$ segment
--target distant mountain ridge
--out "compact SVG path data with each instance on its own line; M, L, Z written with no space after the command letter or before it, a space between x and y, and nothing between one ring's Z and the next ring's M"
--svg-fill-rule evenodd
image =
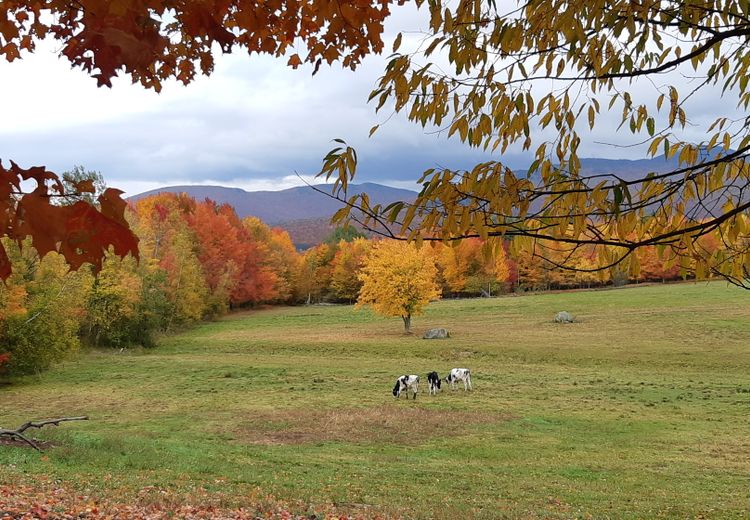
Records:
M218 186L185 185L166 187L152 190L130 197L129 200L134 201L160 193L185 193L199 201L208 198L220 204L226 203L232 205L240 217L254 216L271 225L277 225L285 222L326 218L331 217L341 206L340 202L314 190L308 186L297 187L276 191L248 191L238 188L230 188ZM418 194L414 191L390 187L374 183L348 185L348 196L366 192L369 196L372 204L387 204L402 200L412 201ZM325 191L330 191L330 185L317 185Z
M341 206L341 202L305 186L276 191L248 191L238 188L204 185L184 185L160 188L132 196L129 200L134 201L159 193L185 193L197 200L208 198L221 204L226 203L233 206L239 217L256 216L268 224L286 229L297 246L303 248L322 242L334 228L328 220ZM648 159L619 159L581 158L581 168L583 175L602 174L613 174L625 180L637 179L649 172L662 172L679 167L677 158L666 159L663 155ZM366 192L370 198L370 203L386 205L398 201L413 201L417 195L416 191L390 187L375 183L349 184L348 195ZM326 191L330 191L330 185L316 185ZM524 175L527 170L520 170L518 175Z

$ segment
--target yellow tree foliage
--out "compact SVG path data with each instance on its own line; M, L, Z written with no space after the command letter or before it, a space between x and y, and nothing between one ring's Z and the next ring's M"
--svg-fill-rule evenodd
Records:
M365 238L357 238L349 242L342 240L339 242L337 251L332 262L331 281L330 286L334 296L338 299L351 301L355 301L362 285L362 281L358 275L371 248L371 241Z
M320 300L330 286L331 278L331 263L335 254L334 248L331 245L323 243L316 246L305 251L298 276L296 278L298 282L297 287L298 299L311 303L315 300Z
M494 253L494 264L493 268L495 280L499 283L506 284L510 279L511 273L507 255L503 243L499 244Z
M103 342L115 346L119 346L125 342L129 332L128 325L133 319L138 311L142 292L142 278L139 273L135 260L129 257L121 259L112 255L106 259L94 282L88 299L86 328L88 329L88 335L95 346Z
M6 241L5 246L13 266L13 273L4 284L0 284L0 357L7 357L7 369L12 373L34 373L45 369L79 347L78 333L85 315L85 302L91 286L91 277L87 270L70 272L63 256L55 253L45 255L41 260L28 241L24 242L22 248L17 244Z
M510 271L507 261L505 251L500 242L486 243L478 239L467 239L447 245L441 244L436 246L437 252L436 260L441 269L445 292L493 295L499 287L503 290L510 276Z
M147 270L163 269L166 275L166 285L164 289L170 306L163 326L168 330L175 324L183 324L199 320L207 313L208 288L206 284L204 274L196 252L196 239L183 217L181 206L189 202L170 194L160 194L142 199L136 203L135 210L131 215L133 229L140 239L141 255Z
M430 12L430 29L413 49L397 37L392 57L370 98L378 109L400 112L421 127L438 128L469 146L496 153L528 151L533 162L525 173L511 170L499 156L465 170L430 168L418 179L423 187L415 201L372 206L366 194L347 197L346 187L356 171L357 155L344 143L326 156L320 175L336 180L336 196L350 204L336 215L343 222L352 210L365 225L389 236L418 240L452 240L469 237L513 237L512 248L546 258L551 242L595 251L596 268L615 266L633 278L639 274L638 248L656 245L670 249L684 272L692 269L699 278L713 271L750 287L750 151L750 57L746 46L750 30L747 4L730 0L635 2L628 0L544 0L514 3L468 0L449 1L417 2ZM583 168L578 153L616 119L619 131L662 165L627 177ZM710 118L690 114L695 99L723 96ZM712 235L730 247L712 252L696 246L698 237Z
M428 248L417 248L414 244L390 240L383 240L374 245L362 268L359 277L363 284L357 302L358 307L369 305L378 313L385 316L402 318L406 333L410 332L412 316L420 315L430 301L439 298L440 292L436 282L437 270Z

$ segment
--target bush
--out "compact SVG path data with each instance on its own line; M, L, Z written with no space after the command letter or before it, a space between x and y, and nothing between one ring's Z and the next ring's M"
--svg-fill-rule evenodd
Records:
M49 253L41 262L29 248L24 248L23 252L15 245L10 247L6 244L14 265L14 273L6 286L0 288L0 343L3 347L3 366L8 374L14 375L40 372L79 347L78 333L83 317L83 308L91 277L85 272L69 272L61 256Z

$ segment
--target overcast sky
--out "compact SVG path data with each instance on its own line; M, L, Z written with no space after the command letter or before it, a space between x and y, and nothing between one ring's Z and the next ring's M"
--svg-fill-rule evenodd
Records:
M295 173L308 177L319 170L322 157L333 147L332 138L343 138L357 149L361 164L356 182L372 181L411 189L422 171L435 166L466 168L489 156L463 146L458 140L427 132L399 116L390 118L371 139L366 136L373 125L384 122L389 114L375 114L374 107L366 101L387 60L382 56L370 56L356 72L324 67L312 78L310 67L293 70L285 65L286 60L241 53L219 57L212 77L201 77L187 87L170 81L159 95L123 80L114 82L113 89L96 88L96 81L56 56L56 48L45 41L37 52L13 63L0 62L0 98L3 102L0 130L0 160L13 160L23 167L42 164L59 173L77 165L102 172L109 186L119 187L131 195L156 187L179 184L216 184L251 189L279 189L301 184ZM615 142L614 126L585 142L581 155L614 158L633 158L633 151L597 144L593 141ZM422 18L407 7L397 8L386 29L390 41L398 30L419 28ZM529 165L528 157L517 153L503 158L509 166L520 169Z

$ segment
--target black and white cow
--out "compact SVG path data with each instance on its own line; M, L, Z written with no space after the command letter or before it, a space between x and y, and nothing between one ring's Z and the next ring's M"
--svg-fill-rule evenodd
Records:
M418 392L419 382L419 375L403 375L398 378L392 392L395 398L399 398L402 392L405 392L408 401L409 396L409 391L411 390L415 399Z
M427 378L429 386L429 395L436 395L441 386L441 380L437 372L433 371L428 374Z
M456 383L459 381L463 381L465 390L472 390L472 387L470 370L465 368L453 368L445 379L445 381L449 383L452 389L456 387Z

